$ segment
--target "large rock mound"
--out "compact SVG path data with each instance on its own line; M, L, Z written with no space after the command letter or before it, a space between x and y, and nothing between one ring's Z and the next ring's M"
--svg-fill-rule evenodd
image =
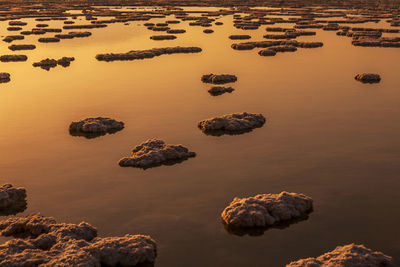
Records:
M196 155L195 153L190 151L185 147L181 145L170 145L161 140L155 139L150 139L137 146L133 148L131 156L123 158L119 161L119 165L123 167L136 167L145 169L162 165L170 165L174 164L179 163L187 159Z
M142 235L126 235L122 237L107 237L103 238L97 237L97 230L85 221L78 224L58 223L51 217L44 217L39 214L35 214L27 217L13 217L0 222L0 233L4 236L11 236L18 237L8 241L0 246L0 266L99 266L136 266L147 263L154 264L156 256L156 243L151 237Z
M389 267L394 266L392 257L386 255L380 252L374 251L368 248L363 245L349 244L350 245L340 246L336 247L333 251L328 252L316 258L312 258L302 259L291 263L285 266L288 267L307 267L311 266L316 267L324 266L347 267L355 266L372 267Z

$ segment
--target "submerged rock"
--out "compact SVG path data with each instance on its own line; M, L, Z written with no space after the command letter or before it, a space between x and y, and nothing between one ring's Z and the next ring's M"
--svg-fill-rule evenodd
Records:
M83 120L71 123L69 129L71 135L76 136L83 136L87 138L93 138L98 137L104 135L108 133L110 134L118 132L124 128L124 123L119 121L114 120L109 118L98 117L96 118L87 118Z
M286 265L286 267L306 267L311 266L315 267L330 266L342 267L353 266L371 266L369 267L377 266L375 267L381 266L390 267L395 266L392 257L386 255L381 252L371 250L363 245L350 244L348 245L340 246L336 247L333 251L328 252L316 258L308 258L299 260Z
M221 95L225 93L230 93L234 91L235 89L231 87L215 86L208 90L208 91L211 95L216 96Z
M218 75L214 74L205 74L207 75L203 75L201 79L202 81L202 82L206 83L219 84L232 83L237 81L237 77L235 75L225 74Z
M13 185L9 184L4 184L0 186L0 215L12 215L16 214L25 210L27 206L26 197L27 197L25 188L20 187L16 188ZM1 72L0 74L0 79L1 77Z
M198 47L168 47L166 48L155 48L147 50L130 51L126 53L112 54L114 53L108 54L100 54L96 55L96 59L100 61L108 61L106 62L121 60L119 61L128 60L135 60L140 59L151 58L162 55L166 54L185 53L198 53L202 51L202 49Z
M355 76L355 80L359 81L363 83L379 83L381 79L380 75L376 74L368 73L364 73L362 74L358 74Z
M154 264L157 252L156 243L150 236L140 235L132 235L128 234L121 237L97 237L97 229L84 221L78 224L62 223L57 223L54 218L41 216L40 214L35 214L27 217L15 217L9 218L0 222L0 227L1 235L18 237L8 241L0 246L0 265L3 266L136 266L140 264Z
M198 127L206 134L219 136L225 134L239 134L249 132L254 129L260 127L264 125L266 121L265 117L261 114L257 114L251 113L244 112L238 113L229 114L218 117L207 119L199 122Z
M163 141L158 139L150 139L137 146L133 148L131 156L120 159L119 165L123 167L136 167L145 169L162 165L170 165L174 164L179 163L191 157L195 157L195 153L190 151L185 147L181 145L171 145L167 144Z
M10 81L10 74L8 73L3 72L1 73L0 74L0 83L5 83Z
M221 215L222 220L227 230L235 234L241 235L247 233L261 233L270 227L276 227L287 226L291 223L306 219L308 215L313 209L313 202L311 198L303 194L291 193L283 191L279 194L260 194L253 197L241 198L235 198L223 211Z

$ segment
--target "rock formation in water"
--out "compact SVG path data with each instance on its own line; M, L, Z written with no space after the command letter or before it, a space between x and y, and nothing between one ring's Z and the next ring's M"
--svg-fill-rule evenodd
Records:
M158 139L150 139L133 148L132 152L130 157L125 157L119 160L119 165L123 167L136 167L145 169L162 165L170 165L184 161L191 157L195 157L195 152L191 152L185 147L181 145L171 145L167 144L163 141Z
M167 54L184 53L198 53L202 51L202 49L198 47L169 47L167 48L155 48L147 50L130 51L126 53L112 54L100 54L96 55L96 59L100 61L114 61L121 60L119 61L128 60L135 60L140 59L151 58Z
M234 91L235 89L231 87L215 86L208 90L208 91L211 95L216 96L221 95L225 93L230 93Z
M252 37L249 35L231 35L230 34L229 39L234 40L238 40L249 39Z
M44 38L40 38L39 37L38 42L46 43L49 43L60 42L60 38L54 37L45 37Z
M8 35L10 36L6 36L3 40L4 42L8 42L9 43L15 40L23 40L25 38L24 35Z
M358 74L355 76L355 80L359 81L363 83L378 83L382 80L381 79L380 75L376 74L368 73L364 73L362 74Z
M36 46L35 45L27 44L20 44L18 45L12 45L8 47L9 49L13 51L20 50L32 50L36 48Z
M235 75L225 74L218 75L214 74L207 74L202 76L201 81L205 83L219 84L232 83L237 81L237 77Z
M210 34L214 32L212 29L206 29L202 31L205 32L203 33Z
M371 250L363 245L350 244L348 245L340 246L336 247L333 251L328 252L318 257L314 258L308 258L299 260L286 265L286 267L307 267L311 266L316 267L330 266L341 267L360 266L371 267L395 267L394 262L392 257L386 255L381 252Z
M235 134L239 134L251 131L253 129L263 126L266 121L265 117L261 114L257 114L251 113L244 112L238 113L229 114L204 120L199 122L198 126L204 133L212 135Z
M107 134L108 133L110 134L118 132L124 128L124 124L122 121L118 121L108 118L99 117L95 118L87 118L80 121L74 122L71 123L69 129L71 135L76 136L83 136L87 138L92 138Z
M3 62L20 62L25 61L27 60L27 56L25 55L3 55L1 56L0 57L0 61Z
M40 214L35 214L27 217L13 217L0 221L0 233L4 236L13 236L14 238L0 245L0 266L99 266L136 266L140 264L154 264L157 252L156 243L150 236L140 235L132 235L128 234L121 237L97 237L97 229L84 221L78 224L62 223L57 223L54 218L41 216Z
M253 197L241 198L235 198L222 212L221 217L226 228L234 233L248 230L250 233L252 229L266 229L270 227L278 226L284 224L289 224L293 222L307 218L308 214L313 210L313 202L311 198L303 194L291 193L283 191L279 194L260 194Z
M12 215L16 214L25 210L27 206L26 197L27 197L25 188L19 187L17 188L10 184L4 184L0 186L0 215ZM0 76L1 78L1 73Z
M172 35L153 35L155 36L151 36L150 39L155 40L173 40L177 38L176 36Z
M0 83L6 83L10 81L10 74L8 73L3 72L1 73L0 74Z

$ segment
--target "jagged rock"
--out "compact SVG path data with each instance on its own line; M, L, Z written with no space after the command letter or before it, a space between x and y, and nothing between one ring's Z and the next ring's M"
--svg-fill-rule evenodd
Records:
M225 74L218 75L214 74L207 74L202 76L201 81L205 83L219 84L232 83L237 81L237 77L235 75Z
M0 83L6 83L10 81L10 74L8 73L3 72L1 73L0 74Z
M376 267L380 266L391 267L395 267L394 262L392 257L386 255L381 252L371 250L363 245L357 245L353 243L348 245L340 246L336 247L333 251L328 252L318 257L314 258L308 258L299 260L286 265L286 267L307 267L311 266L315 267L332 266L340 267L361 266Z
M100 61L105 61L110 62L108 61L125 60L135 60L140 59L151 58L162 55L166 54L185 53L198 53L202 51L202 49L198 47L170 47L166 48L155 48L147 50L129 51L131 52L116 54L100 54L96 55L96 59Z
M157 252L156 243L150 236L140 235L132 235L128 234L121 237L97 237L97 229L85 222L77 224L61 223L57 223L53 217L44 217L39 214L35 214L27 217L12 217L0 222L0 227L1 235L6 236L12 236L16 238L10 240L0 246L0 266L94 266L98 267L103 266L136 266L142 264L154 264Z
M216 96L221 95L225 93L230 93L234 91L235 89L231 87L215 86L208 90L208 91L211 95Z
M191 157L195 157L195 153L190 151L186 148L181 145L171 145L167 144L163 141L158 139L150 139L137 146L133 148L131 156L120 159L119 165L123 167L136 167L145 169L162 165L170 165L174 164L179 163Z
M83 120L71 123L69 129L71 135L76 136L83 136L87 138L93 138L98 137L104 135L108 133L110 134L118 132L124 128L124 122L114 120L109 118L98 117L96 118L87 118Z
M355 76L355 80L359 81L363 83L378 83L382 80L381 79L380 75L376 74L368 73L364 73L362 74L358 74Z
M18 45L12 45L8 47L9 49L13 51L22 50L32 50L36 48L36 46L35 45L27 44L20 44Z
M4 184L0 186L0 215L12 215L16 214L25 210L27 206L26 197L27 197L25 188L20 187L16 188L10 184ZM0 73L0 82L2 79L2 73Z
M279 194L260 194L252 197L242 198L235 198L222 212L221 217L226 229L232 233L240 235L248 233L249 234L261 234L267 229L271 227L284 227L298 221L306 219L313 208L313 202L311 198L303 194L291 193L283 191Z
M266 121L265 117L261 114L258 114L243 112L241 113L237 113L229 114L218 117L207 119L199 122L198 127L205 133L211 135L219 136L225 134L240 134L244 133L249 132L254 129L263 126Z

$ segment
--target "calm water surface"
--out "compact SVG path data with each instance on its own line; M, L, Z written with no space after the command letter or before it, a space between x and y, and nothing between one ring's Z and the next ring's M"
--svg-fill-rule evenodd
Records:
M12 82L0 85L0 159L1 183L11 183L28 189L28 209L19 216L37 212L54 217L59 221L77 223L84 220L97 227L101 236L142 233L151 235L158 243L157 266L282 266L294 260L319 255L340 245L356 242L395 257L400 263L400 177L400 79L399 72L400 50L388 48L362 48L352 46L350 38L336 36L335 32L318 31L316 36L302 38L298 40L323 41L324 47L316 49L300 49L295 53L281 53L274 57L260 57L256 51L235 51L229 47L234 41L227 39L230 34L251 34L253 41L262 41L266 26L254 31L236 30L232 24L232 16L221 17L224 26L213 26L214 34L205 35L201 27L189 27L186 21L171 27L187 29L186 33L171 41L152 41L149 36L161 33L149 31L139 22L132 22L128 25L112 24L103 29L94 29L90 38L66 40L53 44L37 43L38 36L27 36L25 40L13 43L35 43L37 50L16 52L28 55L28 61L20 63L0 63L1 70L12 74ZM220 213L235 196L243 197L263 193L278 193L283 190L305 193L314 199L315 209L307 220L283 229L270 229L260 236L237 236L228 233L221 224ZM172 144L181 143L197 153L197 157L176 165L159 167L145 170L119 167L117 163L120 158L130 154L130 148L154 136ZM197 127L197 121L210 117L240 111L263 113L269 121L262 127L244 135L215 137L203 134ZM95 60L96 53L119 52L177 45L202 47L203 53L167 55L145 60L106 63ZM69 122L93 116L105 116L124 121L127 127L121 132L94 139L70 136L68 130ZM235 74L239 77L233 93L212 98L207 92L210 86L201 83L200 76L210 72ZM76 59L68 68L57 67L48 71L32 67L32 63L48 57L57 58L73 55ZM353 79L356 73L373 72L381 74L382 83L371 85L360 84ZM355 25L365 27L389 27L386 22ZM0 54L12 54L7 43L1 42ZM0 35L15 34L6 31L7 22L0 22ZM22 19L29 23L23 30L31 29L38 23L31 19ZM51 27L62 27L62 22L50 22ZM154 19L150 22L162 22L167 19Z

